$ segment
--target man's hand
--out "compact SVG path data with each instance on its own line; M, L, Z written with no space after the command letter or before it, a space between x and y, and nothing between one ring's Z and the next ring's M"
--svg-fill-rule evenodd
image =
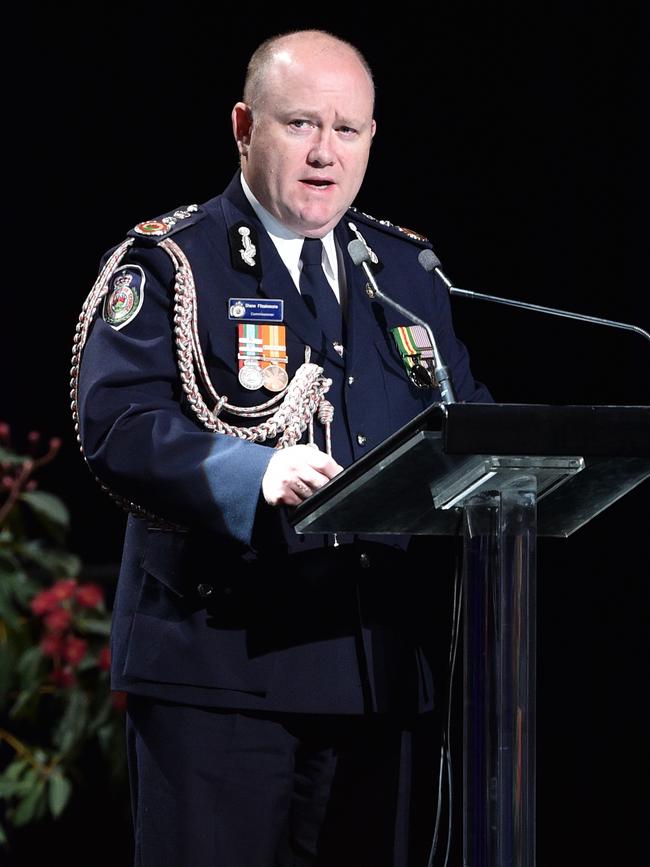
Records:
M306 445L296 445L277 450L269 463L262 481L262 493L267 503L274 506L282 504L293 506L298 505L343 469L335 460L322 451Z

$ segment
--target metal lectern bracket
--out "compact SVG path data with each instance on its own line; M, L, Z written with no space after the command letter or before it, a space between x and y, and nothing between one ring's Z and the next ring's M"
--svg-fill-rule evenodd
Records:
M441 480L431 485L431 493L435 508L445 510L466 505L472 497L490 491L500 491L517 483L517 478L535 476L537 480L537 501L555 490L572 476L584 469L585 465L584 459L578 456L558 457L476 455L463 462L456 472L449 473Z

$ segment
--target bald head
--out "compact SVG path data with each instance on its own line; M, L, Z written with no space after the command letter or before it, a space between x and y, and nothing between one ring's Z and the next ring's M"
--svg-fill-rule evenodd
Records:
M275 38L262 45L251 59L246 82L245 100L234 105L232 115L233 131L239 152L243 177L260 204L278 221L297 234L312 237L323 237L335 227L356 196L363 179L376 126L373 116L374 90L368 66L355 48L322 31L302 31Z
M261 44L252 55L247 68L244 90L244 101L253 111L260 106L267 95L269 82L292 63L330 59L334 65L342 59L356 61L364 72L367 78L373 104L374 104L374 86L372 72L366 60L359 50L350 43L324 31L316 30L304 30L274 36Z

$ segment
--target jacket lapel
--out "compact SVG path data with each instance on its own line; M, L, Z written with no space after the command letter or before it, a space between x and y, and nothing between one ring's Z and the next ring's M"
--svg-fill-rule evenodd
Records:
M355 336L373 334L373 328L365 321L371 314L370 301L365 291L366 279L363 270L354 264L347 250L348 243L356 237L348 227L349 215L346 214L335 229L335 236L343 258L347 288L346 345L347 366L350 371L354 368L355 353L359 348L355 342Z

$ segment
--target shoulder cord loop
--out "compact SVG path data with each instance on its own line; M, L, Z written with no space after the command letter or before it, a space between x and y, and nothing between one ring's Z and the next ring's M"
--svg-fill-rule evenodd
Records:
M195 283L190 263L181 248L168 237L158 244L169 256L175 268L174 303L174 326L177 360L182 386L190 407L201 424L208 430L255 442L277 439L275 447L287 447L298 443L304 431L308 430L309 444L313 445L313 418L315 414L324 426L327 453L331 455L331 424L334 410L332 404L324 398L333 381L323 376L323 369L310 361L310 348L306 347L305 360L285 390L264 403L254 407L239 407L229 403L227 397L218 395L210 380L198 337L198 322ZM128 239L113 252L104 266L83 305L74 337L71 367L71 406L77 439L83 456L83 448L79 434L78 393L80 362L90 326L102 301L107 294L110 279L133 243L133 239ZM122 508L164 529L181 529L111 491L103 482L95 477L102 488ZM265 422L249 427L239 427L225 423L220 417L221 411L247 418L270 416ZM197 374L203 388L215 406L211 411L197 383Z

